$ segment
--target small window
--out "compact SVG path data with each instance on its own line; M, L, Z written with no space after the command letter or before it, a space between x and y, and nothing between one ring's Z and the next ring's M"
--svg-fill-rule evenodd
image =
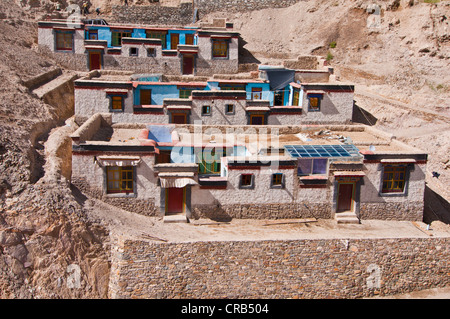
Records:
M313 112L319 112L321 107L321 101L322 95L308 95L308 111Z
M188 99L190 97L193 90L191 89L180 89L179 92L179 98Z
M151 90L149 89L141 89L140 92L140 105L151 105Z
M213 45L212 54L213 58L228 58L228 41L224 40L213 40L212 47Z
M202 115L208 116L206 115L211 115L211 107L209 105L205 105L203 106L202 107Z
M283 185L284 175L281 173L275 173L273 174L272 175L271 184L271 188L282 188L285 186Z
M111 111L123 111L123 96L111 96Z
M133 167L129 166L119 167L117 166L106 167L107 181L107 194L114 193L134 193L134 176Z
M156 52L155 48L148 48L147 51L147 56L150 57L156 57Z
M234 115L235 113L235 106L232 104L229 104L225 105L225 113L228 115Z
M132 47L131 49L130 47L129 55L132 56L138 56L138 48L134 47Z
M405 188L406 176L406 166L385 166L383 174L382 193L403 193Z
M240 183L239 187L242 188L253 188L254 186L254 175L252 174L242 174L240 177Z

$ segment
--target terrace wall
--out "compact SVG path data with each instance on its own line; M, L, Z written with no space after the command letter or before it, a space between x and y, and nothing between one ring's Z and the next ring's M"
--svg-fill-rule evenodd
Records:
M109 293L111 298L183 298L192 299L211 298L215 299L232 298L360 298L378 295L388 295L445 286L450 284L450 238L393 238L391 239L330 239L310 240L230 241L180 243L162 243L127 240L119 244L118 250L113 258Z

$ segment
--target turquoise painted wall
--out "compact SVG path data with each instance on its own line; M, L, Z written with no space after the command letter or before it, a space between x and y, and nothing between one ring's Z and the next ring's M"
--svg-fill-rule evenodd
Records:
M161 85L143 84L138 86L134 91L134 105L140 105L140 89L152 89L151 95L152 105L163 105L163 98L179 98L179 91L176 85Z

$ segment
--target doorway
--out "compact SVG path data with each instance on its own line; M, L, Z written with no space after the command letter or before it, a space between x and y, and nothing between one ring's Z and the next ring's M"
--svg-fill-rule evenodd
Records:
M181 213L185 212L185 188L167 188L166 191L166 214L174 214Z
M264 123L264 115L250 115L250 125L263 125Z
M101 69L101 53L99 52L89 52L89 70L94 70Z
M177 113L179 114L172 114L172 123L175 124L187 124L187 118L186 114L182 113Z
M170 36L171 42L171 50L177 50L177 49L179 42L179 34L171 34L171 38Z
M339 183L338 186L337 208L337 212L346 212L353 211L354 195L355 184L353 183Z
M182 64L183 62L182 71L183 75L192 75L194 72L194 57L190 55L183 55Z

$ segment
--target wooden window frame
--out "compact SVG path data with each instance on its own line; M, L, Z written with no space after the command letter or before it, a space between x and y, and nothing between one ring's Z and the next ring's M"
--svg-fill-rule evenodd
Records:
M312 95L308 95L308 112L320 112L321 110L321 101L323 97L323 95L321 94L310 94ZM311 101L317 101L317 105L315 106L312 105Z
M107 166L105 171L106 173L106 193L109 194L135 194L135 170L133 166ZM117 183L118 186L111 187L111 183ZM118 175L118 178L116 180L115 171Z
M271 176L271 181L270 188L275 188L273 189L279 188L277 189L284 188L284 184L285 174L281 173L273 173Z
M147 48L147 57L156 57L156 48Z
M179 98L185 99L189 99L192 93L192 91L195 89L187 88L182 88L180 89L179 90Z
M246 174L241 174L239 178L239 188L242 189L253 189L255 185L255 175L250 173L244 173Z
M113 30L111 33L111 45L114 47L121 47L122 45L122 38L127 37L131 37L132 35L132 31L125 31Z
M136 57L140 56L139 55L139 48L135 47L130 47L129 50L129 56ZM132 53L133 49L136 52Z
M72 31L56 30L54 31L55 39L55 50L58 51L63 51L67 52L75 50L74 49L74 32ZM59 37L63 36L63 38L62 39Z
M212 59L229 59L229 41L224 39L212 39Z
M408 167L405 165L384 165L383 167L381 179L381 189L380 193L384 195L389 194L396 194L401 195L406 193L407 185L409 177L408 174ZM401 174L403 174L403 178L400 178ZM396 179L396 174L399 176ZM400 183L403 186L399 187Z
M159 39L161 40L161 45L163 49L166 47L166 42L167 32L163 31L160 31L146 30L146 38Z
M293 91L293 95L292 106L299 106L300 100L299 102L300 95L300 91L298 89L294 89Z

